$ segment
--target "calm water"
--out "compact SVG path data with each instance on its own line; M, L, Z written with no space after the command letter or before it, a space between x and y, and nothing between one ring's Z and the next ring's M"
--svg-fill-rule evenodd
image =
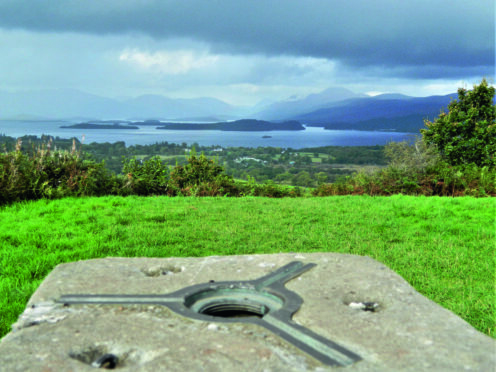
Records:
M410 133L352 131L340 130L325 130L321 128L309 127L302 131L243 132L158 130L153 126L142 126L137 130L107 130L65 129L59 127L70 123L64 122L0 121L0 133L13 137L18 137L26 135L40 135L44 134L66 138L76 137L80 140L85 136L84 143L98 143L123 141L128 145L145 145L166 141L170 143L185 143L189 145L195 142L204 146L218 145L223 147L236 146L251 147L268 146L299 149L304 147L382 145L392 141L401 141L410 137ZM271 138L261 138L264 136L271 136Z

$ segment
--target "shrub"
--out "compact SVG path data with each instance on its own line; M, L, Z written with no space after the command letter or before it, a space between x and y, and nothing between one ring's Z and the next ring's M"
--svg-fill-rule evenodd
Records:
M296 197L304 195L301 188L297 187L285 186L276 184L272 181L268 181L264 184L257 184L254 179L250 177L247 182L239 186L241 190L241 195L246 196L250 196L271 197L275 198L292 197Z
M240 189L231 177L223 174L217 176L214 180L207 182L203 182L197 185L192 186L188 186L180 191L181 195L188 196L228 196L232 197L236 196L240 196Z
M349 195L380 195L387 196L395 194L438 196L461 196L468 195L477 197L496 196L496 169L489 167L478 167L473 164L465 166L452 166L445 162L440 162L433 168L426 171L409 173L399 172L397 168L390 167L373 172L361 171L351 176L332 184L321 185L314 190L312 194L316 196Z
M413 145L406 141L398 142L389 142L384 148L384 152L385 156L388 160L388 167L393 168L402 173L423 172L436 166L441 160L439 152L436 146L432 144L427 144L423 137L416 137Z
M435 146L426 144L423 138L417 138L413 145L406 142L392 143L385 146L385 154L389 161L388 167L377 170L362 170L333 184L322 184L313 191L313 195L319 196L353 194L358 195L366 194L371 195L382 195L386 196L396 194L419 195L460 196L465 195L480 196L496 196L496 168L487 166L480 167L475 164L461 165L454 166L442 159Z
M479 85L475 85L472 91L467 91L462 88L458 89L458 99L451 102L448 106L448 113L442 113L433 122L425 121L426 128L421 130L426 142L437 146L444 159L451 165L460 165L473 163L479 166L496 166L496 106L494 102L495 88L488 85L484 78Z
M170 181L171 195L181 194L182 195L207 196L237 196L240 192L232 177L229 176L224 173L224 168L202 154L198 157L194 152L187 160L187 164L183 166L181 165L176 165L170 175Z
M171 181L176 188L182 189L188 186L196 186L205 182L210 182L223 173L224 169L214 161L209 159L202 153L198 158L193 152L187 160L187 164L183 166L181 165L176 165L171 173Z
M449 196L457 196L468 195L480 197L487 196L496 196L496 169L491 167L479 167L473 164L457 166L453 166L445 162L441 162L437 167L428 177L426 183L430 184L434 195Z
M346 195L353 194L354 188L351 184L346 182L346 180L340 179L335 183L323 184L320 185L312 191L312 196L329 196Z
M123 165L122 172L125 177L121 193L125 195L130 194L143 196L150 195L160 195L167 194L169 190L169 167L161 162L160 157L156 156L144 161L138 160L134 156L130 159L123 159Z
M30 163L28 157L17 151L3 154L0 154L0 203L3 204L20 200L34 199L36 194L33 188L33 182L34 170Z
M97 163L87 159L83 159L75 149L75 143L72 151L51 151L51 142L40 147L30 155L20 152L21 142L17 141L16 151L0 154L0 203L4 204L22 200L30 200L42 198L58 198L66 196L97 196L111 193L114 187L113 178L105 168L103 163Z

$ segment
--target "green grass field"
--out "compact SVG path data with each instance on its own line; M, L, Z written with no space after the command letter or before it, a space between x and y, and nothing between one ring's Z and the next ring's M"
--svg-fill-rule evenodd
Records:
M369 256L384 263L402 276L422 294L462 317L479 330L495 338L495 222L496 198L385 197L347 196L342 197L284 199L254 198L205 198L131 197L71 198L53 201L42 200L15 204L0 209L0 336L5 335L24 308L27 301L46 275L59 263L108 256L141 257L199 256L289 252L338 252Z

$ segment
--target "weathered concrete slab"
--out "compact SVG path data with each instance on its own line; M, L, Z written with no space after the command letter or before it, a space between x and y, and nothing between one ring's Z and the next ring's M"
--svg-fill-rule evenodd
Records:
M496 364L496 341L473 328L459 317L422 296L398 275L380 263L367 257L327 253L159 259L143 258L110 258L77 262L57 266L31 298L25 311L8 335L0 342L0 371L94 371L93 362L104 354L110 353L118 357L116 369L124 371L324 371L337 369L359 371L493 371ZM64 294L166 294L192 285L211 281L254 280L295 260L318 265L286 283L286 288L300 295L305 301L293 318L295 322L361 356L363 360L346 367L326 366L266 329L253 324L204 322L180 316L162 305L65 305L55 302ZM358 304L365 302L378 303L377 311L363 311Z

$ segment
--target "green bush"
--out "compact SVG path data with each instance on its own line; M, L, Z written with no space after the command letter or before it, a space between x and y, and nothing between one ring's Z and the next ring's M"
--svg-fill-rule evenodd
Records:
M460 165L454 166L442 159L435 146L426 144L423 138L418 138L412 145L406 142L392 143L385 146L385 154L389 161L388 167L377 170L361 170L350 176L340 180L333 184L325 184L318 187L313 191L313 195L320 196L353 194L354 195L381 195L385 196L397 194L435 196L457 196L468 195L481 197L486 196L496 196L496 168L487 166L480 167L475 164Z
M448 106L448 113L443 113L433 122L425 121L426 129L422 129L421 132L427 143L436 144L443 158L451 165L464 165L473 163L479 166L496 166L496 106L494 102L495 88L489 85L484 78L479 86L475 85L472 91L468 91L462 88L458 89L458 99L451 102Z
M439 152L436 146L431 144L427 144L423 137L417 137L412 144L406 141L398 142L389 142L384 148L384 152L385 156L388 160L388 167L393 168L402 173L419 172L423 172L436 166L441 160Z
M93 161L84 159L75 151L51 151L51 143L42 146L30 155L24 153L20 151L21 144L19 140L15 151L0 154L0 203L4 204L24 200L31 200L43 198L58 198L68 196L96 196L110 194L115 188L115 182L103 163L97 163Z
M35 194L32 185L33 170L29 163L28 159L21 152L10 152L12 153L0 154L0 203L3 204L16 201L30 199L35 199Z
M445 162L441 162L438 166L430 175L427 181L431 186L433 190L433 195L450 196L460 196L467 195L480 197L489 196L496 196L496 169L491 167L479 167L474 164L455 166L450 165Z
M275 198L292 197L296 197L303 196L303 192L301 188L297 187L285 186L276 184L270 180L263 184L257 184L253 177L248 177L248 183L239 184L240 194L244 196L251 196L268 197Z
M123 165L122 172L124 175L124 182L121 190L121 194L126 195L130 194L143 196L150 195L163 195L168 193L169 189L169 167L163 164L159 156L144 161L138 160L134 157L130 159L123 159Z
M240 189L238 186L230 176L223 174L216 176L213 180L207 182L203 182L199 184L186 187L180 190L180 195L187 196L227 196L231 197L240 196Z
M312 191L312 196L330 196L345 195L349 195L354 193L354 189L353 185L349 183L345 180L341 178L337 182L333 183L323 184L320 185Z
M188 157L186 165L176 165L171 172L170 177L170 187L173 191L170 195L201 196L239 196L239 190L232 177L225 174L223 167L219 165L213 160L208 159L204 154L197 156L194 152Z
M171 183L173 183L175 187L182 189L189 186L196 186L202 183L212 181L224 172L224 168L217 164L212 160L208 159L203 153L198 158L193 150L193 153L188 157L186 165L176 165L171 173Z
M496 196L496 169L488 167L479 167L475 165L459 166L452 166L444 162L426 172L403 173L394 168L387 168L373 172L360 171L352 176L332 184L322 184L311 193L315 196L350 195L360 195L387 196L396 194L434 196L474 196L479 197Z

